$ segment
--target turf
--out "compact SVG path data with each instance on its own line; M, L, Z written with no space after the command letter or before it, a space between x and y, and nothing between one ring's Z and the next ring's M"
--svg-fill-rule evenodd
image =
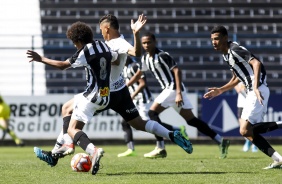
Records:
M187 154L180 148L174 145L167 145L168 157L163 159L149 159L143 158L143 154L152 150L154 145L136 145L137 155L134 157L118 158L117 154L126 150L126 146L103 146L106 153L102 159L102 167L94 177L91 173L78 173L71 170L70 165L71 156L60 159L58 165L52 168L43 162L36 158L33 152L33 147L0 147L0 168L1 172L0 183L6 184L11 183L27 183L46 184L50 183L55 184L60 183L71 184L104 183L117 184L122 183L135 184L157 184L192 183L190 184L203 183L211 183L215 184L224 183L246 183L250 184L269 183L282 183L282 169L265 170L261 169L271 163L271 159L260 152L256 153L248 152L246 153L241 151L242 145L232 145L229 149L229 154L227 159L218 159L219 151L217 145L194 145L194 151L191 155ZM274 146L277 151L282 153L282 146ZM44 146L43 149L51 150L51 147ZM76 152L83 152L78 146Z

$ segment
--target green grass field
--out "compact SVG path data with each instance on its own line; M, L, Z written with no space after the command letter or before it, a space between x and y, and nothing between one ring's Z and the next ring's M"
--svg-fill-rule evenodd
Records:
M77 173L72 171L70 165L71 155L58 161L58 165L52 168L43 162L36 158L33 152L33 147L0 147L0 167L1 171L0 184L6 184L25 183L46 184L50 183L55 184L59 183L72 184L103 183L117 184L122 183L135 184L150 184L161 183L159 184L189 183L193 184L198 183L210 183L214 184L231 183L265 184L272 183L282 183L282 169L268 170L261 169L271 163L271 159L260 152L256 153L249 152L245 153L241 151L242 145L230 145L228 158L222 160L218 159L219 152L217 145L194 145L194 151L191 155L187 154L180 148L174 145L167 145L168 157L163 159L147 159L143 158L143 154L152 150L155 145L137 145L136 149L139 156L122 158L116 158L118 153L125 151L126 146L103 146L106 153L101 161L102 166L97 175L94 176L89 173ZM273 146L277 151L282 153L282 146ZM77 145L76 153L83 152ZM43 149L51 150L51 147L44 146Z

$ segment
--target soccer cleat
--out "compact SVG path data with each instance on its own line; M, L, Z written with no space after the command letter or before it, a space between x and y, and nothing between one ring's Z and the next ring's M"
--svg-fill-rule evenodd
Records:
M178 128L180 128L180 132L182 136L188 140L189 140L188 134L186 133L186 129L184 125L183 125Z
M16 145L22 147L25 145L23 141L21 139L17 138L15 140Z
M103 157L104 151L102 148L96 148L95 152L92 157L92 175L96 175L99 169L100 165L100 159Z
M282 162L274 162L272 163L268 166L262 169L267 169L265 170L270 169L282 169Z
M45 151L37 147L34 147L34 152L39 159L45 162L52 167L56 165L58 161L58 158L56 158L52 157L51 152L52 151Z
M258 148L253 144L252 145L252 152L254 153L258 152Z
M250 142L252 141L246 140L242 150L245 152L249 151L250 148L252 143Z
M56 158L62 158L66 156L66 155L70 155L74 153L75 151L74 145L73 143L71 144L63 144L62 147L59 148L59 149L52 151L52 156Z
M148 158L165 158L167 155L167 153L165 149L160 149L162 148L154 147L156 148L152 151L143 155L145 156L143 157Z
M218 158L222 159L226 158L228 153L228 148L230 144L230 141L226 139L223 139L221 144L219 145L220 153L220 157Z
M130 149L128 149L128 150L122 153L118 154L118 157L123 157L132 156L136 156L136 152L134 150Z
M173 134L173 142L174 142L182 148L188 153L191 154L193 151L192 143L184 137L182 135L180 132L181 131L174 131Z

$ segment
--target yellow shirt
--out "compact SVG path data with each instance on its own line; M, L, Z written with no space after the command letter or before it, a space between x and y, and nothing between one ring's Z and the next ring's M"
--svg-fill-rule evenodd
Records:
M2 103L0 103L0 119L8 120L10 117L10 109L9 105L8 105L4 102Z

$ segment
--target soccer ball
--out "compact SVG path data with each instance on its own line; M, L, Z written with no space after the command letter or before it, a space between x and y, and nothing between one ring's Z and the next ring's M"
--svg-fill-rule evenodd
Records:
M87 172L91 169L92 163L91 159L90 159L89 155L88 155L84 153L78 153L74 155L71 160L71 167L73 171L80 172Z

